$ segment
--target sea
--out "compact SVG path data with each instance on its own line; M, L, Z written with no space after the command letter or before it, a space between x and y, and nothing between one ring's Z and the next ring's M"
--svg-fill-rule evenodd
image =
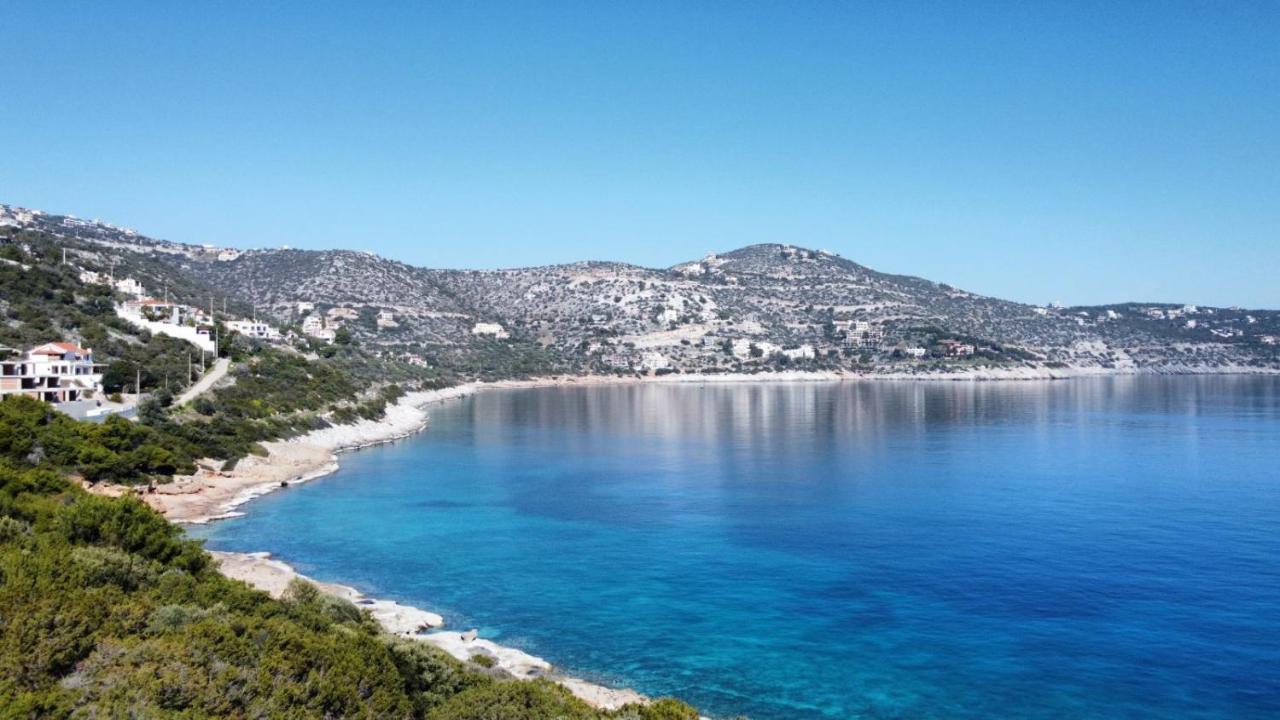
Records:
M686 700L711 717L802 720L837 718L1183 718L1280 718L1280 378L1223 377L1125 377L1053 381L659 384L495 390L432 407L429 429L409 439L344 455L338 473L251 502L242 516L191 530L213 549L271 552L314 578L351 584L368 594L440 612L452 629L478 628L481 635L543 657L568 674Z

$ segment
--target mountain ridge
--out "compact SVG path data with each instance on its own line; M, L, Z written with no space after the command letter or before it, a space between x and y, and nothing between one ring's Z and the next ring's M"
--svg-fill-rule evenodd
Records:
M883 273L830 252L781 243L755 244L658 269L607 260L491 270L433 269L354 250L232 249L157 240L118 226L0 206L0 225L43 230L121 261L139 255L207 285L287 327L298 327L307 312L339 312L357 340L380 352L418 357L433 364L479 371L489 365L505 365L504 355L534 359L539 371L569 373L726 373L790 369L925 375L985 368L1038 368L1133 372L1208 372L1276 370L1280 363L1274 339L1280 332L1280 312L1140 303L1069 307L1043 307L982 295L916 276Z

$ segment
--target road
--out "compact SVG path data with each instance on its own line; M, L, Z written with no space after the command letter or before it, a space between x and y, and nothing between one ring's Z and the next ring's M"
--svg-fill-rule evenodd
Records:
M230 363L230 358L222 358L217 360L212 368L198 381L187 389L174 400L174 405L180 405L189 402L207 390L227 374Z

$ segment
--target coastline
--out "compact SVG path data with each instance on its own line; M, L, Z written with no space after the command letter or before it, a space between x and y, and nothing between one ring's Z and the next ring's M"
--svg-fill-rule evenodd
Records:
M612 710L628 704L647 703L649 699L633 690L608 687L556 672L551 663L518 649L501 645L459 629L439 630L445 623L440 615L390 601L371 598L346 585L318 581L301 574L286 563L275 559L267 552L243 553L219 551L209 551L218 564L220 572L230 578L242 581L279 599L292 580L302 579L312 583L322 592L348 601L365 610L390 634L430 644L465 662L478 654L490 658L492 665L518 679L546 678L563 686L580 699L597 709Z
M647 383L690 384L893 381L1018 381L1142 375L1277 374L1273 369L1235 368L1209 373L1205 369L1177 368L1164 372L1099 368L977 368L966 372L919 374L866 374L798 371L775 373L704 375L669 375L657 377L611 376L565 376L483 383L475 382L443 389L408 393L388 409L383 419L325 428L295 438L264 443L268 455L247 457L229 471L204 467L193 475L179 477L140 497L173 523L201 524L242 514L236 508L262 495L330 474L339 469L338 454L411 436L428 426L427 406L472 395L482 390L582 386L627 385ZM368 611L389 633L433 644L464 662L476 654L488 655L499 668L518 678L546 677L568 688L574 695L597 708L611 709L649 699L633 690L611 688L557 673L545 659L481 638L465 637L459 629L443 631L444 617L393 601L368 598L352 587L308 579L266 552L232 553L211 551L223 573L278 597L293 577L304 577L323 591L352 602ZM124 489L96 487L93 491L119 495Z

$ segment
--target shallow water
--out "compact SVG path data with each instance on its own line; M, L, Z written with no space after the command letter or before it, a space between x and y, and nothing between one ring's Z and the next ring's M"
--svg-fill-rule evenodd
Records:
M338 474L250 503L246 516L195 530L218 550L269 550L310 575L443 613L452 627L479 627L484 635L544 657L572 673L687 699L709 713L757 718L1280 718L1280 380L1272 378L1122 378L1038 383L875 383L700 386L658 385L497 391L433 408L431 429L409 440L344 456Z

